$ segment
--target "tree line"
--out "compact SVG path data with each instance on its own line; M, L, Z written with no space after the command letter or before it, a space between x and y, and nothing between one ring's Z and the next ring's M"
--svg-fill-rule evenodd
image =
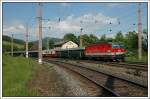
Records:
M124 45L125 48L129 51L137 53L138 47L138 33L134 31L131 31L125 34L120 31L117 33L116 33L114 37L106 37L106 36L104 33L99 39L96 35L92 34L88 34L90 35L86 34L82 35L83 45L85 47L92 44L96 43L107 42L116 42ZM144 29L142 35L142 49L144 52L148 52L148 30L146 29ZM80 36L77 36L72 33L67 33L69 34L64 35L63 40L70 40L78 44L79 46ZM14 39L14 43L21 44L19 45L24 45L24 48L18 48L18 47L14 45L14 50L24 50L25 48L25 42L22 40ZM3 51L10 51L11 46L10 45L10 44L5 45L4 43L3 45ZM50 49L53 48L55 43L54 40L50 39L49 42L49 47ZM8 36L3 36L3 41L6 41L11 42L11 38ZM29 48L31 48L34 44L33 42L29 42ZM43 47L43 49L46 49L46 47Z
M83 45L85 47L91 44L105 42L116 42L124 45L124 46L128 51L137 52L138 46L138 33L134 31L131 31L125 34L124 34L120 31L117 33L116 33L114 37L106 37L106 36L104 33L99 39L96 35L90 34L89 35L87 34L82 35ZM147 29L144 29L142 35L142 47L143 51L148 52L148 33ZM79 42L80 36L76 36L72 33L67 33L69 34L64 35L63 40L70 40L78 44L79 44Z

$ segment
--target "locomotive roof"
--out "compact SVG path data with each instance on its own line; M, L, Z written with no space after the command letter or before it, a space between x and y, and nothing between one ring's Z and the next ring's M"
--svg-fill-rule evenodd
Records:
M90 46L102 44L111 44L111 45L115 44L119 44L120 46L120 43L114 42L100 42L96 43L89 45ZM89 46L87 46L87 47L88 47Z

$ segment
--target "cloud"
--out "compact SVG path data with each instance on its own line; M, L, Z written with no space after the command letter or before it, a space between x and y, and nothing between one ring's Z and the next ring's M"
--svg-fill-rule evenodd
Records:
M14 24L10 26L8 26L4 25L3 29L3 33L6 34L12 33L16 34L17 33L21 33L25 31L25 26L23 24L19 23L20 24Z
M14 37L20 39L24 40L25 38L26 28L24 24L20 22L18 21L20 20L16 20L12 23L11 24L11 25L6 24L8 25L3 25L3 35L6 35L11 36L11 34L14 34ZM32 40L32 39L36 40L37 38L37 33L36 35L37 31L37 28L31 27L28 28L29 34L29 39Z
M101 28L102 29L107 26L108 26L110 22L114 25L117 24L117 18L112 17L104 15L105 14L99 13L90 13L79 16L71 15L70 15L63 19L60 19L60 22L57 18L57 20L52 20L48 22L43 21L43 27L50 27L50 29L46 28L43 28L43 38L47 36L52 37L62 38L66 33L74 33L75 35L79 35L80 29L83 28L83 34L89 34L94 33L96 35L97 35L96 33L101 32ZM26 31L25 30L26 27L21 23L18 22L8 26L3 26L3 33L6 35L11 35L11 33L17 34L19 33L23 35ZM29 28L30 40L34 39L38 39L38 32L37 25L35 29L35 27L31 27Z
M50 32L52 33L52 36L57 37L63 37L64 34L69 33L75 33L80 32L80 29L83 28L83 32L86 33L93 33L98 31L103 28L105 27L103 26L109 25L110 22L114 24L117 24L117 18L115 18L103 15L104 14L100 13L95 14L89 13L90 14L85 14L81 16L76 17L78 16L71 15L64 19L60 19L62 20L60 22L56 21L54 21L48 22L43 24L46 26L50 26L51 28Z

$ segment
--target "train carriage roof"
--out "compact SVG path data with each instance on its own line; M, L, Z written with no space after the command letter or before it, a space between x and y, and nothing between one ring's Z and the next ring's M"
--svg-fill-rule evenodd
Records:
M84 50L86 48L84 47L77 47L79 48L74 48L64 49L60 49L56 51L61 51L74 50Z

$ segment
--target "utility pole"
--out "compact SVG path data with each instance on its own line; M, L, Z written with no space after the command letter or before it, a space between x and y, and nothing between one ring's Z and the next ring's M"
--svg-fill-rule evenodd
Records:
M28 24L27 22L26 31L26 58L28 58L28 33L29 35L28 30Z
M39 64L42 64L42 5L43 4L39 3L38 14L39 28L39 39L38 52L38 60Z
M49 50L49 38L47 38L47 50Z
M142 56L142 26L141 13L141 7L140 9L141 4L139 2L138 7L138 52L139 60L141 60Z
M81 28L80 31L80 46L81 48L83 46L82 42L83 44L82 39L82 34L83 28Z
M11 42L11 56L13 56L13 35L12 33Z

